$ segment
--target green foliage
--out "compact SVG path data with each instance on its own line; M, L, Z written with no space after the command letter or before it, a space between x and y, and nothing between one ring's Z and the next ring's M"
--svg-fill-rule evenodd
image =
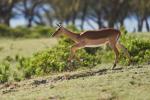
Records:
M11 30L8 26L1 24L0 25L0 36L10 36L11 34Z
M35 38L46 37L50 37L53 32L54 32L54 28L50 27L40 26L36 26L31 28L30 27L30 32L26 35L25 36L25 37L30 38ZM28 29L27 28L27 30L28 30Z
M142 63L149 62L150 60L150 40L145 39L138 37L138 38L134 36L127 35L123 35L125 36L122 36L121 42L123 42L126 46L128 49L130 53L132 62L135 63L141 64Z
M0 25L0 37L6 37L19 38L17 37L26 38L33 38L46 37L50 36L54 31L54 28L50 27L40 26L31 27L33 28L21 27L11 28L5 25L1 24Z
M81 58L83 58L83 61L75 61L71 63L70 64L67 60L69 56L70 52L70 48L71 42L69 42L70 40L63 38L59 43L59 45L41 52L37 53L32 57L24 61L25 75L27 77L29 77L31 75L41 75L46 73L55 72L59 72L63 71L72 70L76 69L80 67L92 67L96 65L101 63L101 58L100 60L99 56L89 54L84 50L79 50L78 52L78 56Z
M13 58L9 56L7 56L2 62L0 65L0 83L3 83L9 81L19 81L23 79L24 79L23 67L22 69L21 65L21 60L23 60L24 57L22 57L18 56L17 60L16 58ZM17 63L14 62L18 62L18 63ZM14 64L12 63L16 63L15 64ZM19 61L20 63L19 65L19 63ZM13 66L14 65L16 66Z
M7 63L4 63L0 65L0 83L8 81L9 73L9 66L11 66Z

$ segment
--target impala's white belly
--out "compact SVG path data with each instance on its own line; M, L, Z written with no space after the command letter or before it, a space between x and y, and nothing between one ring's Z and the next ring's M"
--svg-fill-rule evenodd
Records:
M104 46L106 44L97 44L93 45L85 45L85 47L95 47Z

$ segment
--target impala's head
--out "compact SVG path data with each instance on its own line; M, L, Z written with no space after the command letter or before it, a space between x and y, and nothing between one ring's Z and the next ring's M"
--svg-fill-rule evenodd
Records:
M57 24L58 28L56 30L52 35L52 37L59 37L60 35L61 33L62 35L63 30L63 26L61 24Z

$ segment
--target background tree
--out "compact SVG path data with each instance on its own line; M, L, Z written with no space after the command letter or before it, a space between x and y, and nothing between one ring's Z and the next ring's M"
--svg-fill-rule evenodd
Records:
M0 5L0 23L5 24L9 26L10 24L10 20L21 16L21 17L25 18L28 27L30 27L34 25L48 25L52 26L57 22L62 22L65 24L71 24L75 25L79 27L83 30L85 25L87 24L92 27L96 27L90 22L97 24L98 28L109 27L113 27L118 28L124 25L124 21L127 19L134 18L136 19L138 24L137 27L138 31L142 31L144 25L145 23L147 31L150 31L149 19L150 17L150 1L148 0L60 0L9 0L1 0Z
M138 23L138 31L142 31L144 20L146 23L147 32L148 31L150 31L148 21L149 15L150 17L150 12L149 7L150 9L150 4L149 0L132 0L131 6L133 7L132 11L134 16L135 16Z
M10 24L10 19L14 17L13 9L16 5L19 0L1 0L0 3L0 23L1 23L5 24L9 26Z

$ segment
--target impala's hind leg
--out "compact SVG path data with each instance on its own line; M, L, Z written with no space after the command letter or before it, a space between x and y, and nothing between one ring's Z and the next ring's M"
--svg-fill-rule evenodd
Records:
M123 50L123 54L129 59L129 61L128 65L130 65L131 61L131 58L129 53L125 46L118 42L116 45L116 46L118 49L122 49Z
M117 63L118 63L119 53L119 52L116 46L115 42L110 42L110 45L113 50L115 54L115 59L114 64L112 68L113 70L115 68Z

